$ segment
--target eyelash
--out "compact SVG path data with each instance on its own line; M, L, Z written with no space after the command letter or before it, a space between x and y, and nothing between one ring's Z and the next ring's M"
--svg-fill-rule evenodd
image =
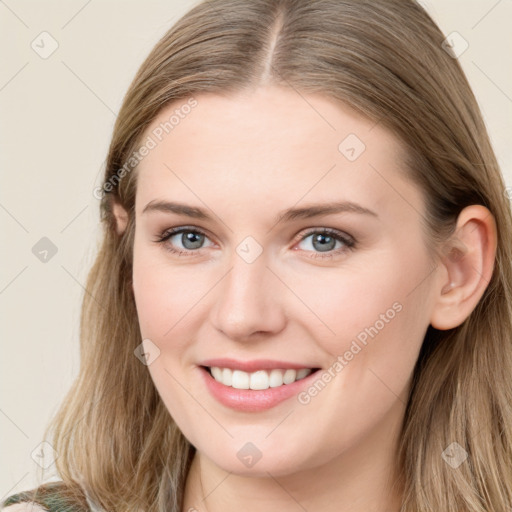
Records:
M293 243L299 243L313 234L320 234L329 236L343 243L345 247L323 253L319 252L314 252L310 257L314 259L319 258L324 260L343 253L355 250L357 246L357 242L353 237L345 235L340 231L330 228L321 228L319 229L311 229L296 239ZM188 250L174 249L171 245L166 243L171 237L177 234L189 232L206 236L208 235L199 229L185 226L166 230L158 236L155 242L164 244L165 249L170 252L179 256L189 256L193 257L191 253L199 253L201 248L194 250ZM313 251L304 251L309 253Z

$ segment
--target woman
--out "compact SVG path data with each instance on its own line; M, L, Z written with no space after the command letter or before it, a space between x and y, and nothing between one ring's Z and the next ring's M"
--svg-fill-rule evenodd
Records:
M5 511L29 510L31 501L49 510L168 511L291 510L437 512L509 510L512 506L512 267L512 221L504 183L477 104L456 58L443 43L445 37L421 7L410 0L371 0L209 0L192 9L162 38L141 67L128 92L116 122L102 186L93 192L100 199L105 238L88 280L82 315L81 372L51 427L61 481L7 498Z

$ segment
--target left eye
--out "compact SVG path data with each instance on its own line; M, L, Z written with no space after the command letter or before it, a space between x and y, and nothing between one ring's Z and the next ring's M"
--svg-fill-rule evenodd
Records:
M354 239L335 230L325 228L323 229L318 229L305 234L300 237L299 245L304 243L305 247L300 248L309 252L311 248L316 253L313 257L322 257L322 253L326 253L326 257L353 249L355 247L355 243Z

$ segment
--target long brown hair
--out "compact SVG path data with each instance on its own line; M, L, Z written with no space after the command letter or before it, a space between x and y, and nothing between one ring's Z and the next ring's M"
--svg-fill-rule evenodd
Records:
M512 218L503 180L480 110L459 63L443 46L444 35L421 6L411 0L207 0L193 8L164 35L145 60L129 88L117 118L106 163L103 186L99 192L104 232L101 248L87 280L81 319L81 365L79 375L49 429L53 435L51 443L59 454L55 464L68 488L80 483L93 502L110 511L180 512L184 486L194 449L183 436L161 401L147 370L133 354L141 339L131 284L137 161L132 156L142 144L144 131L162 108L171 102L186 103L204 91L226 95L270 83L292 88L301 94L318 93L345 104L390 130L407 148L409 176L425 194L427 214L424 220L431 248L438 248L453 232L456 219L463 208L476 203L487 207L495 217L499 238L493 275L477 307L458 328L440 331L429 325L416 366L397 456L404 488L402 512L506 511L512 509ZM442 452L454 441L468 453L467 462L455 470L443 460ZM116 232L112 206L116 200L129 212L128 227L120 236Z

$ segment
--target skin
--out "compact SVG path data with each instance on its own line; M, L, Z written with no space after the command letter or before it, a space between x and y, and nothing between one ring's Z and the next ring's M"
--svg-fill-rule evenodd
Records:
M142 338L151 340L161 352L148 368L160 396L185 436L197 449L185 490L184 511L317 510L343 512L399 511L400 489L392 487L396 470L395 452L414 367L428 324L443 330L458 326L470 314L484 292L492 272L496 247L496 223L484 206L469 206L459 216L455 238L460 250L447 254L437 265L430 260L420 223L425 212L422 192L404 177L401 144L391 133L340 104L319 95L301 96L291 89L267 86L228 97L211 94L196 95L198 105L142 161L138 169L133 285ZM239 412L219 404L206 388L196 365L210 357L230 357L241 360L276 359L327 369L350 348L353 340L397 303L402 308L310 402L302 405L295 397L263 412ZM285 209L348 199L374 211L377 216L346 212L276 223L275 216ZM190 225L205 232L203 247L178 257L155 241L166 229ZM306 231L328 227L356 238L356 247L328 258L315 258L321 251ZM177 201L208 210L213 220L202 220L167 212L142 213L146 205L153 200ZM367 147L355 161L349 161L337 147L350 134L355 134ZM249 265L235 249L249 235L257 241L264 252ZM251 469L242 464L236 453L249 441L263 454ZM185 100L166 106L146 131L147 136ZM126 228L126 212L117 204L115 210L119 234ZM166 243L184 251L182 235L175 235ZM340 240L330 252L346 246Z

